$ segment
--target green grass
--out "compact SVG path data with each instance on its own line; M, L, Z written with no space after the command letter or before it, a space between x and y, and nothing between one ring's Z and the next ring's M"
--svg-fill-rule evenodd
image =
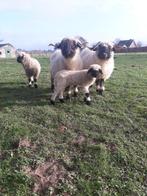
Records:
M12 59L8 60L0 59L0 161L0 195L9 196L48 195L54 194L59 195L93 196L98 195L140 195L138 196L147 195L147 54L130 54L126 55L117 55L115 61L115 69L111 78L105 84L106 90L103 96L97 95L94 87L91 92L92 100L92 105L88 106L84 104L81 92L78 98L68 101L63 104L59 103L54 106L49 105L50 87L49 60L46 58L38 58L42 66L42 71L38 83L39 89L29 88L26 85L26 78L22 66ZM47 162L51 163L55 161L56 165L48 170L44 176L45 178L52 177L52 181L44 188L35 192L34 187L36 181L34 177L26 173L26 168L31 168L32 172L40 166ZM24 139L31 143L27 148L27 145L20 145L20 141Z

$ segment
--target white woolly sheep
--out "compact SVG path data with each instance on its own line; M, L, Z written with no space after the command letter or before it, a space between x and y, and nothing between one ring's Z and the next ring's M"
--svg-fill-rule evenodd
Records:
M37 82L38 79L40 74L41 68L40 64L36 59L31 57L30 55L25 53L26 52L19 52L17 58L17 62L22 64L24 68L25 72L29 82L29 87L31 87L34 83L34 87L36 88L38 87Z
M84 100L87 104L90 104L91 100L89 92L89 87L93 85L95 82L97 77L101 77L102 73L101 66L97 64L94 64L90 66L89 69L80 70L76 71L63 70L56 73L54 80L54 92L51 97L51 103L54 104L55 102L56 97L59 96L59 99L62 103L64 98L63 95L63 94L66 88L68 87L70 88L76 86L81 87L83 90L85 95Z
M102 78L100 80L99 78L96 80L97 90L101 95L102 93L105 89L104 85L104 81L108 79L111 75L113 71L114 67L114 52L113 48L110 44L101 42L99 42L96 44L91 48L86 48L81 51L81 57L83 64L83 69L87 69L92 64L98 64L101 66L103 74Z
M55 50L51 56L50 58L51 70L51 88L53 91L54 87L54 79L55 75L58 71L65 70L77 70L82 69L82 63L80 55L80 49L82 46L80 42L76 39L74 39L64 38L60 43L56 43L55 46Z

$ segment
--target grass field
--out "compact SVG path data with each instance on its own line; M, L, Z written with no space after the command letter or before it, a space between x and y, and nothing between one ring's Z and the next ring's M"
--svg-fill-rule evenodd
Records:
M147 54L131 54L127 55L117 55L115 62L115 69L111 78L105 84L106 90L103 96L97 95L94 87L91 92L92 102L91 106L84 105L83 96L80 92L79 97L65 103L59 103L54 106L49 105L50 85L49 63L47 58L38 58L42 66L42 70L38 84L39 89L29 88L26 85L26 78L22 66L12 59L8 60L0 59L0 159L0 195L5 196L61 195L66 196L70 195L81 196L111 195L126 196L143 196L147 195Z

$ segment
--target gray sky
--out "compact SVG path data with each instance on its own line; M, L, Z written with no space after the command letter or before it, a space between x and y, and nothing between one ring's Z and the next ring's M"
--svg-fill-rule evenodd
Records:
M147 42L147 13L146 9L147 5L147 0L1 0L0 5L0 39L4 39L4 42L9 42L13 44L16 48L27 49L48 49L48 43L53 42L60 41L64 37L70 37L80 35L87 39L89 42L104 41L113 41L117 38L124 39L129 39L131 38L137 41Z

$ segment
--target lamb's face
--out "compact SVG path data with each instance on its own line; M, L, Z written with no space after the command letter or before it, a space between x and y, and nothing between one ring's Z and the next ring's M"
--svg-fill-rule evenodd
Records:
M17 58L17 62L19 63L22 63L24 57L23 53L21 56L20 54Z
M76 53L76 49L81 46L80 45L79 43L78 43L74 40L66 38L67 39L63 39L60 44L58 48L60 48L63 56L66 58L70 58L74 57L75 53Z
M102 75L102 71L100 67L91 67L89 68L87 73L91 75L92 77L97 78L101 76Z
M112 57L111 56L111 55L113 51L113 50L112 46L107 43L101 43L103 42L100 43L96 46L94 50L95 50L97 55L99 59L103 60L107 60Z

